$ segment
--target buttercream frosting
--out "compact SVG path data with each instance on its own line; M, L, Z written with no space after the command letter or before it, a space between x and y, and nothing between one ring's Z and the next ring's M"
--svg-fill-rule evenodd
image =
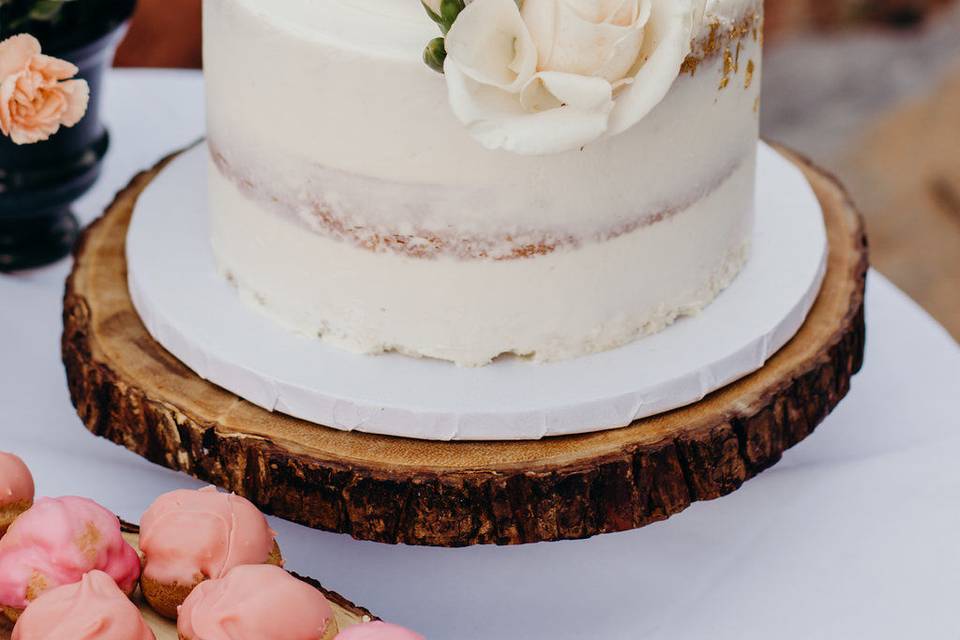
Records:
M373 353L392 350L450 360L463 365L483 365L504 351L529 355L538 360L557 360L611 348L664 328L681 315L698 313L733 279L749 256L749 240L753 216L751 193L755 169L751 158L710 194L664 220L603 242L590 242L575 250L557 251L531 259L492 262L447 259L425 260L369 251L306 232L281 217L270 214L212 169L210 179L215 254L245 300L291 329L354 351Z
M403 627L393 624L380 621L372 621L349 627L338 634L335 640L425 640L424 636Z
M144 557L144 576L162 583L192 584L200 579L221 577L236 565L265 563L274 547L275 535L261 512L245 498L208 487L198 490L177 490L159 496L143 515L140 526L140 547Z
M154 640L155 636L146 624L138 608L119 588L113 578L97 569L83 575L79 582L63 585L46 592L32 602L19 618L13 630L11 640Z
M23 461L14 454L0 451L0 507L8 505L26 502L32 502L34 495L34 481L29 469Z
M18 518L0 541L0 605L17 610L21 609L48 589L77 582L89 571L100 570L110 576L125 593L132 593L140 572L140 560L135 550L122 538L119 519L93 500L79 497L41 498Z
M524 155L481 145L450 104L449 84L474 80L485 70L508 81L508 72L485 69L490 60L471 49L473 37L495 24L523 26L539 48L564 40L536 8L586 6L567 0L539 0L518 16L514 4L491 0L469 3L471 21L455 31L450 56L460 61L453 74L439 75L422 63L423 46L439 32L417 0L204 0L204 49L209 147L212 153L209 194L212 245L221 270L251 304L295 330L365 354L391 350L479 366L506 352L551 361L611 348L664 328L679 316L699 312L734 278L747 257L752 225L760 76L762 3L757 0L634 0L612 4L630 11L596 17L621 22L629 37L642 37L641 56L650 55L648 70L594 60L604 83L543 75L568 72L585 60L555 59L550 51L551 69L529 70L533 51L528 45L514 62L525 64L530 86L509 96L536 101L558 91L594 116L602 114L604 135L581 146L543 155ZM564 123L551 123L551 142L573 133ZM465 109L490 96L471 91L460 105ZM285 117L274 117L280 99ZM477 120L490 121L485 107ZM500 6L489 20L479 18Z
M245 565L233 568L223 578L205 581L195 588L180 607L177 626L180 636L186 640L304 640L328 640L336 634L336 624L331 606L321 592L275 565Z

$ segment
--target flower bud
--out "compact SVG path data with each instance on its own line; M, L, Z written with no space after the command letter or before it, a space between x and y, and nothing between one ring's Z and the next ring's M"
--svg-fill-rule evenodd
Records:
M430 68L439 73L443 73L443 68L446 57L444 38L438 37L429 42L424 51L423 57L424 61Z

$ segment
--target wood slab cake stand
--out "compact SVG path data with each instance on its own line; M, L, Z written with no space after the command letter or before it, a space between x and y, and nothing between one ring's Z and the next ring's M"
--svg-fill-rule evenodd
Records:
M378 619L367 610L352 603L336 593L323 588L319 583L312 579L293 575L320 590L329 601L340 630L366 621ZM139 607L147 624L154 633L156 640L178 640L176 622L164 618L151 609L137 590L132 599ZM127 542L139 551L139 527L122 522L123 535ZM4 616L0 615L0 640L10 640L13 624Z
M156 463L185 472L245 496L267 512L315 528L350 534L358 539L424 545L514 544L583 537L641 527L681 511L694 501L719 498L778 461L785 450L807 437L848 392L851 376L861 368L865 334L863 303L868 257L862 221L840 184L806 160L781 149L807 175L823 207L830 247L827 275L821 292L801 331L759 371L714 393L697 404L602 433L517 442L431 442L339 431L266 411L200 378L151 339L134 309L127 289L124 242L136 198L166 163L138 175L83 237L65 291L62 349L72 400L88 429Z

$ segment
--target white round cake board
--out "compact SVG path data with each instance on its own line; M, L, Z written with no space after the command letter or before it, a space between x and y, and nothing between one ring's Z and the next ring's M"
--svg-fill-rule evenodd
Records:
M206 204L207 148L202 144L178 156L152 181L138 200L127 238L128 283L134 304L152 338L199 375L261 407L334 428L424 439L447 440L529 439L610 429L691 403L757 369L798 331L815 299L825 272L827 241L820 205L800 170L767 146L760 144L757 183L757 214L751 259L733 284L699 315L681 319L663 331L617 349L562 362L539 364L510 357L481 368L461 368L447 362L390 354L361 356L284 329L256 308L246 305L217 269L210 245Z

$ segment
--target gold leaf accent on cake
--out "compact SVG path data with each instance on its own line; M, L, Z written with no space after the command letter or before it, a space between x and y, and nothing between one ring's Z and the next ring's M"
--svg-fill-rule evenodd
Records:
M691 56L688 56L681 65L680 75L688 74L694 77L702 59Z
M748 61L746 69L746 74L744 88L749 89L752 84L755 71L755 64L752 59Z
M720 31L721 25L716 19L710 26L710 31L703 49L703 56L711 56L716 54L720 49L718 35Z
M695 75L702 63L730 51L736 51L733 62L735 70L739 72L739 56L743 40L749 37L763 47L763 14L762 9L760 5L754 9L749 11L739 20L733 24L728 26L715 19L708 25L708 35L693 43L692 51L687 57L681 67L681 74Z
M736 74L736 68L731 50L728 48L724 50L723 71L723 76L718 89L725 89L729 84L731 75Z

